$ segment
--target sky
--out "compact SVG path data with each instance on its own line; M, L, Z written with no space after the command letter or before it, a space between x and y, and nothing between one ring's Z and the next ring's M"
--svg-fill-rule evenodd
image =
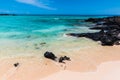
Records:
M107 14L116 15L120 15L120 0L0 0L0 13L6 13L23 14L74 14L85 15L89 15L94 14L92 15L100 14L102 15Z

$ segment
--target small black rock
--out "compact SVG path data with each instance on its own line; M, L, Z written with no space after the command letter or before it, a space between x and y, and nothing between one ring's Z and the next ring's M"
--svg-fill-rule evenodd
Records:
M55 60L57 58L52 52L48 52L48 51L44 53L44 57L50 59Z
M64 56L65 61L66 60L69 60L70 62L70 57Z
M64 60L66 60L70 61L70 58L66 56L62 57L62 55L59 59L60 64L61 63L65 63Z
M15 62L14 67L16 67L20 64L18 63L16 63Z
M64 63L63 60L64 62L64 57L60 57L59 60L60 63Z

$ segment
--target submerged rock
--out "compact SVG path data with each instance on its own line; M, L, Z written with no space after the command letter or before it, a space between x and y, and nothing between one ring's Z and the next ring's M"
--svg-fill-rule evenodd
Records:
M35 42L34 46L38 46L37 42L36 44Z
M40 49L40 47L35 47L35 49Z
M26 36L26 38L31 38L31 35L27 35L29 36Z
M40 45L45 45L46 43L47 42L44 42L40 43Z

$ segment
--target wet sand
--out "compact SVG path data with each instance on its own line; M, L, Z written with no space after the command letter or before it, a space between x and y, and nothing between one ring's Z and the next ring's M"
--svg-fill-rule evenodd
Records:
M120 74L120 55L119 50L120 52L120 46L112 46L108 47L102 46L95 46L97 47L93 47L82 49L74 49L69 51L68 50L69 54L61 53L62 55L66 55L70 57L71 59L71 61L66 61L65 60L66 64L58 63L42 57L31 56L25 57L22 56L9 58L5 58L0 60L0 80L62 80L74 80L72 79L81 80L79 79L86 80L119 80L120 78L118 75ZM15 68L13 64L15 63L17 62L20 64L16 67ZM108 77L109 76L111 77Z

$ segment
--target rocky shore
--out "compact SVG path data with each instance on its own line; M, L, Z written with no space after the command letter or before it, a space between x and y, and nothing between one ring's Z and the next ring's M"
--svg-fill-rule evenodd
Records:
M116 44L117 45L119 45L120 43L119 44L120 38L120 17L118 16L113 16L115 17L111 17L99 18L90 18L84 21L86 22L95 23L95 26L89 28L92 30L98 30L98 32L90 33L69 33L66 35L70 36L79 37L84 37L89 38L95 41L100 41L101 43L101 45L106 46L112 46Z

